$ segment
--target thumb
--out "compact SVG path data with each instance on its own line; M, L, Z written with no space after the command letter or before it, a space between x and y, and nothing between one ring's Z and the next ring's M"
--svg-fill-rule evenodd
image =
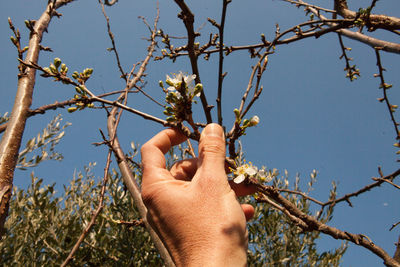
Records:
M199 143L199 163L198 167L203 174L209 173L207 174L224 174L223 177L225 177L225 158L226 154L225 149L225 138L223 128L217 124L213 123L206 126L201 135Z

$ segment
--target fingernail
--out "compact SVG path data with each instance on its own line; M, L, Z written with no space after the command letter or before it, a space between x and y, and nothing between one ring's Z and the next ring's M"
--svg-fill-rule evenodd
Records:
M225 139L224 132L221 126L215 123L214 123L207 125L204 130L203 129L202 135L207 136L217 136L222 138Z

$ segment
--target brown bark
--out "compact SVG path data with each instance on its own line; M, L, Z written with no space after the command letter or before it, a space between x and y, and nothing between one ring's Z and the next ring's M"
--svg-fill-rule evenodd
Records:
M370 31L374 30L379 28L389 30L400 30L400 19L396 17L386 16L388 15L369 14L371 15L364 15L359 17L365 21L366 25ZM346 0L335 0L334 7L338 14L344 18L349 19L356 19L357 13L348 9L347 2Z
M29 112L29 107L31 106L34 87L36 70L25 66L21 66L21 70L19 76L17 91L9 122L7 124L7 128L2 137L0 144L0 239L4 232L4 224L8 214L9 204L11 197L13 183L13 179L16 163L18 156L21 142ZM61 0L54 3L50 0L40 19L36 21L30 35L29 46L25 59L26 63L37 63L40 50L40 44L43 36L43 32L47 29L52 17L58 14L54 11L72 0Z
M398 241L396 244L396 250L394 256L393 255L394 260L400 263L400 235Z

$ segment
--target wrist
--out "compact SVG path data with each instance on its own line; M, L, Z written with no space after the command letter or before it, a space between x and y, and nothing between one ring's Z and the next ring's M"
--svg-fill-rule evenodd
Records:
M216 237L211 240L197 240L197 242L188 242L179 249L171 251L171 255L174 260L177 267L184 266L219 266L247 266L247 237L246 240L236 238L234 239L225 237L221 238Z

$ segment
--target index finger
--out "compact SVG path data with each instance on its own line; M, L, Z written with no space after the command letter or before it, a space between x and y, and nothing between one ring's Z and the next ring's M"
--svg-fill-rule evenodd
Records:
M158 179L163 178L156 173L165 172L166 162L164 154L168 152L170 148L183 142L187 139L184 135L177 130L171 128L162 131L156 135L146 143L142 146L141 151L142 160L143 178L143 183L151 183Z

